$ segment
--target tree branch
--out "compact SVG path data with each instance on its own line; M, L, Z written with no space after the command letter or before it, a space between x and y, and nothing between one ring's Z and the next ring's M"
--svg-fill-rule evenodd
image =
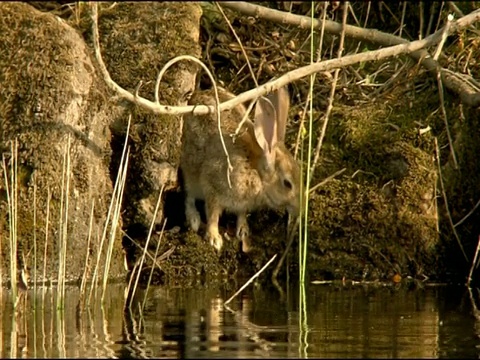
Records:
M408 54L417 61L435 76L440 71L442 81L448 89L460 95L460 98L463 103L470 106L480 106L480 94L473 89L461 78L457 76L452 76L451 72L446 72L430 55L426 49L419 49ZM292 25L306 29L310 28L312 20L310 17L302 16L267 8L262 6L240 1L225 1L221 4L227 8L237 11L245 15L252 16L279 23ZM408 41L400 37L382 32L374 29L365 29L350 25L346 25L344 30L347 37L363 41L371 42L385 46L389 46L408 43ZM463 29L469 26L480 19L480 8L454 22L453 22L447 34L450 35ZM329 20L325 20L324 25L325 31L334 34L341 35L343 27L342 24ZM313 18L313 27L320 29L322 26L322 21ZM444 31L443 27L433 35Z
M238 105L265 95L282 87L289 83L318 72L331 70L361 62L374 61L404 54L414 56L424 57L422 63L428 69L436 72L440 68L437 62L433 60L424 48L436 44L441 40L444 30L443 28L424 39L411 42L374 30L367 30L346 24L345 34L357 38L375 38L374 34L379 34L391 40L390 44L395 42L399 44L386 48L348 56L338 59L334 59L308 65L289 72L274 81L270 81L254 89L245 92L232 99L220 104L219 111L231 110ZM199 115L215 112L215 108L211 106L200 105L192 106L164 106L127 91L113 81L102 59L99 42L98 23L96 4L92 4L92 9L94 54L107 85L120 96L156 114L182 115L188 113ZM273 10L242 2L222 2L222 5L232 8L241 5L250 10L267 9L262 13L275 14L278 22L278 13L282 15L282 19L293 19L302 27L310 23L310 19L305 17ZM449 34L460 30L480 19L480 10L477 10L451 23ZM453 90L466 87L463 82L458 84L458 78L453 76L445 77L446 87ZM480 100L479 95L472 92L461 94L461 100ZM342 25L329 21L326 30L341 32ZM456 86L449 85L448 79L452 79ZM171 66L173 59L164 67ZM443 81L445 71L441 69ZM317 22L316 27L321 23L317 20L313 20Z

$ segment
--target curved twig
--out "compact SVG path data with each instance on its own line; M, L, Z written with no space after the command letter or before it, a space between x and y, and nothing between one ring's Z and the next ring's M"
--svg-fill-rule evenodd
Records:
M215 79L213 75L205 64L200 60L190 55L183 55L174 58L167 62L164 66L160 71L158 75L155 87L155 102L157 106L161 106L160 104L159 95L160 83L167 69L174 64L182 60L188 60L200 65L209 77L212 83L214 89L215 103L215 109L217 120L217 126L221 143L226 156L228 166L227 171L227 177L228 183L230 188L232 188L230 174L233 168L223 136L221 126L221 119L219 107L220 107L220 102L218 92L218 88L216 84ZM135 97L138 99L138 90Z
M182 115L191 111L175 112L167 111L173 107L160 105L159 94L160 82L167 69L177 62L184 60L188 60L194 62L202 67L210 78L214 89L215 101L215 106L211 112L216 112L218 130L223 149L225 153L228 166L227 171L227 178L230 188L232 187L231 183L230 174L233 168L230 159L222 133L221 126L221 112L217 86L214 77L206 65L198 59L190 55L185 55L176 57L167 62L158 74L155 89L155 101L154 103L139 96L138 92L142 82L140 82L136 89L135 94L131 94L113 81L104 63L101 55L98 28L98 19L97 4L93 2L92 7L93 33L93 40L96 59L104 76L107 85L121 96L155 113L165 114ZM195 110L199 107L207 108L209 111L201 114L209 113L212 107L207 107L203 105L196 106L180 107L181 108L192 108L191 113L198 114ZM160 110L155 112L155 109Z

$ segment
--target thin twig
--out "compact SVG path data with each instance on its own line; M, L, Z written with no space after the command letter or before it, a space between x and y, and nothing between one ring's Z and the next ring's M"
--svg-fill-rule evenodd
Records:
M80 289L80 297L82 302L84 300L83 299L86 287L86 283L88 274L88 270L90 267L90 259L91 245L90 247L91 242L94 214L95 200L96 199L92 198L92 203L90 217L88 232L86 250L86 255L83 275L82 277Z
M43 278L44 288L42 294L42 300L44 300L46 289L47 276L46 275L48 249L49 229L49 216L50 212L51 194L50 189L51 188L47 187L46 213L45 218L45 243L44 247L43 266Z
M147 297L154 271L155 267L156 266L152 265L148 280L146 286L144 297L141 308L142 315L145 308ZM159 239L158 239L154 257L155 260L158 256L158 252L164 232L167 221L165 217L162 227Z
M307 180L309 183L313 175L319 159L320 153L321 148L325 137L327 127L330 117L331 112L333 108L333 104L336 87L337 82L340 69L336 69L334 73L334 77L333 79L327 108L322 126L320 134L315 151L313 162L310 173L310 179ZM340 41L337 58L341 59L344 48L345 32L346 23L348 12L346 8L344 10L342 20L342 24L343 30L341 34Z
M407 2L405 0L403 3L402 10L400 26L399 31L399 37L402 37L403 27L404 29L404 23L406 11Z
M398 24L402 23L401 22L387 4L386 2L382 2L382 7L387 10L387 11L395 21ZM407 32L409 31L405 30L405 33L408 38L414 38Z
M161 270L161 265L160 267L159 261L161 261L165 258L169 256L175 249L175 246L174 246L168 250L164 253L157 259L147 251L146 254L155 265ZM144 247L142 246L125 232L124 230L121 230L123 236L124 236L143 252L144 251Z
M449 34L449 30L453 21L453 15L449 14L447 18L447 22L443 28L442 33L441 41L440 41L434 54L433 57L434 60L437 61L441 53L446 40L447 39Z
M458 227L460 225L470 217L480 205L480 199L479 199L473 208L459 221L455 224L454 223L454 227Z
M434 138L436 153L436 158L438 169L438 175L440 182L443 199L444 199L445 207L448 217L449 222L451 226L453 233L464 256L466 261L468 262L468 258L464 250L459 237L454 226L448 204L448 200L446 194L443 182L442 171L441 173L440 156L440 150L438 144L437 138L436 137Z
M421 39L423 38L424 20L424 6L425 6L423 1L420 1L419 4L419 33L418 38Z
M438 15L440 16L437 16L437 23L435 29L435 31L438 31L439 28L442 20L442 16ZM438 14L442 14L445 3L443 0L441 3L440 1L440 8L438 12ZM432 17L434 13L435 12L432 12Z
M295 222L291 227L287 237L287 245L283 253L272 274L272 281L277 288L279 288L279 286L276 280L279 272L289 251L292 244L293 244L294 236L299 225L300 221L300 217L296 217ZM279 292L283 293L282 291Z
M37 235L36 237L37 229L37 218L36 211L37 199L36 201L37 195L36 196L37 190L37 176L35 172L33 175L33 244L34 256L33 254L34 259L33 264L34 267L33 272L34 292L34 296L36 299L37 287L37 280L38 282L37 275Z
M472 263L469 274L467 280L467 284L466 284L469 288L472 278L473 271L476 266L477 262L478 255L480 250L480 235L477 244L477 246Z
M224 12L218 1L216 1L215 4L220 12L224 18L228 26L232 32L239 45L243 55L244 56L251 75L254 82L257 87L258 83L254 72L246 52L241 41L230 22L228 18Z
M233 139L234 142L237 137L238 137L242 128L245 123L245 122L249 121L249 115L253 108L256 104L256 101L252 101L249 105L242 119L238 125L235 131L231 136Z
M462 11L456 6L455 2L451 1L447 1L447 5L449 6L450 10L454 12L458 17L463 17L464 15Z
M469 293L469 297L472 307L472 312L477 322L480 321L480 314L475 300L473 296L472 290L470 286L467 287ZM476 288L477 292L477 297L480 289Z
M166 184L163 184L160 190L157 201L155 209L153 214L151 223L148 235L146 241L144 251L142 254L137 272L137 274L134 286L132 291L132 296L129 304L128 307L131 307L132 301L137 288L145 259L145 255L147 251L148 247L148 245L151 239L156 217L159 209L165 185ZM163 235L163 230L162 233Z
M107 233L108 224L113 215L112 216L112 212L116 211L114 209L115 200L118 196L118 193L120 188L121 178L124 172L126 165L124 164L128 161L129 153L128 140L130 128L131 120L131 115L129 115L124 145L123 147L117 174L107 213L102 234L100 241L96 248L97 254L96 264L94 268L92 277L90 290L88 298L86 304L88 308L93 292L96 287L98 279L98 274L100 262Z
M241 288L224 303L224 305L227 305L255 279L256 278L264 271L277 256L277 254L275 254L267 263L244 284Z
M113 215L111 219L110 232L110 240L107 245L106 254L104 265L104 271L102 291L101 301L103 304L107 290L107 285L109 277L109 273L114 246L116 235L116 231L119 223L119 219L122 206L123 202L123 198L127 174L129 159L129 148L127 151L123 169L120 170L121 174L120 181L118 185L115 200Z
M270 326L260 326L255 324L248 320L248 315L245 314L246 308L244 303L241 311L235 311L228 306L224 304L224 308L233 314L235 320L237 324L237 328L246 333L246 337L262 350L265 352L267 352L271 350L274 344L267 340L263 339L259 336L259 333L263 333L267 331L276 331Z
M430 4L430 16L427 27L425 35L426 35L430 34L433 22L433 17L435 13L434 9L437 3L433 2L431 3Z
M345 2L344 5L345 6L347 7L348 11L352 16L354 20L354 21L359 28L361 26L360 22L355 14L354 10L350 3L351 2Z
M341 174L346 171L346 168L342 168L342 169L337 171L323 180L319 183L309 189L309 193L311 193L315 191L317 189Z
M303 137L304 129L304 125L307 112L311 101L312 92L309 91L302 114L302 115L298 129L297 137L295 146L294 151L294 158L297 158L298 151L300 146L300 143ZM323 11L322 15L323 19L320 33L319 44L317 51L317 63L321 61L321 57L323 45L324 36L325 32L325 23L327 11L329 3L325 1L325 6L323 7ZM315 75L313 81L314 81L316 76Z

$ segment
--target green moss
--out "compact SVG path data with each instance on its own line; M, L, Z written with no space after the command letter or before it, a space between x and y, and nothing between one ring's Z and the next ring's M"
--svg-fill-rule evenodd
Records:
M419 129L427 125L424 120L429 116L428 94L414 97L408 91L401 96L392 95L391 100L378 99L373 103L353 107L337 104L334 108L327 133L319 167L314 177L312 186L343 167L347 169L342 175L328 182L311 195L309 214L309 270L311 276L322 278L386 279L398 272L402 275L419 276L423 274L434 276L438 270L434 267L435 247L439 240L439 235L436 230L437 217L434 199L436 178L435 174L436 166L433 160L433 137L431 133L419 135Z

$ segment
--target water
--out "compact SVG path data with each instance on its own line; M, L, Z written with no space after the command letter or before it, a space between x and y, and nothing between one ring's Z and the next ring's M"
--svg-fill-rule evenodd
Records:
M154 287L149 290L141 316L139 308L143 303L145 292L139 293L132 303L131 311L124 311L124 286L120 284L109 285L103 307L98 299L92 299L89 310L77 311L80 290L76 287L68 287L63 311L56 311L55 289L29 290L14 314L9 292L3 288L1 296L0 354L2 358L55 358L59 357L82 358L285 358L307 357L324 358L479 358L480 318L475 307L478 297L475 289L472 296L465 287L429 287L414 290L396 289L391 287L310 285L306 288L305 311L299 312L298 289L290 289L281 300L277 290L251 286L224 308L223 303L236 289L197 286L192 288Z

